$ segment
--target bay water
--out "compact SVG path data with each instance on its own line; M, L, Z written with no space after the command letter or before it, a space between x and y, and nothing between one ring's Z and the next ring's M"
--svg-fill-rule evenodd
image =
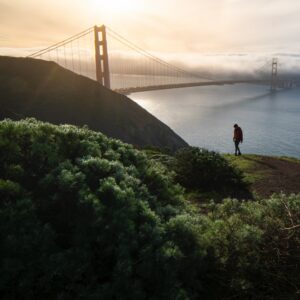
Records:
M242 153L251 153L268 155L300 157L300 88L283 89L271 94L269 87L261 85L245 84L234 84L236 85L209 86L142 92L129 95L129 97L167 125L192 146L197 146L224 153L234 153L234 145L232 140L234 123L239 124L244 131L244 141L241 148Z

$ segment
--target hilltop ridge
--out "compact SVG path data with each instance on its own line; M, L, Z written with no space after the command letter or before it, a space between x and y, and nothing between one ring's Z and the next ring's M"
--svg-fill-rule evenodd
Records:
M67 123L81 126L86 125L93 130L100 131L109 136L140 147L148 146L165 147L175 150L187 146L186 142L167 126L133 101L127 97L112 91L102 86L97 82L83 76L78 75L52 62L28 58L17 58L0 56L0 119L9 118L16 120L24 118L31 117L56 124Z

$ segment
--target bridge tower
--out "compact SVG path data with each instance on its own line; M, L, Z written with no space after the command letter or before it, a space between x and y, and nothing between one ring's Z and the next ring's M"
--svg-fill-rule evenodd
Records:
M277 70L278 62L277 58L273 58L272 62L272 66L271 81L271 91L276 91L277 85L278 84L277 79Z
M96 80L102 85L108 88L110 88L110 76L109 71L108 52L107 48L106 29L104 25L100 26L94 26L95 48L95 52L96 74Z

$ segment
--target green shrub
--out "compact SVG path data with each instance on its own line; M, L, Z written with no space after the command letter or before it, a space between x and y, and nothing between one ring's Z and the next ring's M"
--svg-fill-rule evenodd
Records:
M188 298L184 287L180 282L176 267L180 255L176 241L171 240L168 236L166 227L169 221L186 208L181 195L181 188L173 184L162 166L148 161L144 154L127 145L86 129L67 125L55 126L30 119L18 122L6 120L0 123L0 153L1 157L0 174L0 206L1 258L0 291L1 299L176 299Z
M179 150L175 153L175 160L172 167L176 174L175 177L176 181L189 190L197 190L203 192L217 192L224 196L232 196L236 197L242 195L250 196L241 172L228 163L228 161L221 155L215 152L196 147L190 147Z
M145 155L132 147L89 130L66 125L56 126L32 120L16 122L5 120L0 123L0 255L0 299L161 299L297 299L299 290L300 224L300 195L278 196L258 202L247 202L228 199L219 204L211 203L203 206L203 214L199 213L199 207L188 206L182 198L182 189L173 183L165 167L159 163L147 159Z
M300 272L300 194L287 196L283 195L275 195L271 198L257 202L252 201L248 202L228 199L219 204L212 203L205 208L208 214L201 217L199 233L201 231L204 242L214 253L214 259L216 263L223 296L241 299L298 299L299 295Z

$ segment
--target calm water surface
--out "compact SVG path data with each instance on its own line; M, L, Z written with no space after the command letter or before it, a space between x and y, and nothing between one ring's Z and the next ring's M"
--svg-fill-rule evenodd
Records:
M233 152L234 147L232 142L233 124L238 123L244 131L244 142L241 147L242 152L281 156L282 155L300 157L300 88L279 91L272 95L267 87L247 84L199 87L155 91L132 94L128 96L170 127L191 145L228 153Z

